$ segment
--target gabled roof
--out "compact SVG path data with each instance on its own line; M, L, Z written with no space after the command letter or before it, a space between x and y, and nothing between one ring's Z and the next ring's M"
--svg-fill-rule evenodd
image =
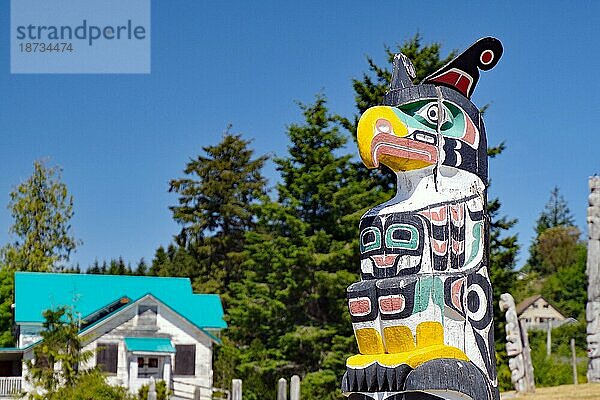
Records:
M556 307L550 302L543 297L544 296L537 294L539 295L534 295L529 297L525 299L516 306L516 311L518 316L519 315L528 308L534 303L538 300L541 299L545 302L563 317L566 318L566 316Z
M516 310L517 314L520 314L531 305L540 298L543 296L539 295L534 295L525 299L516 306Z
M193 294L189 278L128 276L82 274L15 272L15 323L43 323L42 311L60 306L71 306L84 318L95 313L120 298L138 299L147 294L152 294L176 312L200 328L226 328L227 326L223 318L223 309L219 296L215 294Z
M218 344L222 343L221 339L210 332L216 329L220 329L221 328L202 327L195 324L171 308L160 299L149 293L136 300L133 300L125 304L121 307L115 309L96 320L94 320L82 327L79 332L79 335L87 335L91 331L102 325L107 321L121 313L149 299L160 304L161 305L177 315L184 321L199 329L204 335L208 336L209 339Z

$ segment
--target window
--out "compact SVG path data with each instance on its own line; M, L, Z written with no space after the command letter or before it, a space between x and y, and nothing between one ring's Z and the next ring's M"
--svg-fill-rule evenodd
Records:
M98 350L96 354L96 363L100 370L104 372L113 373L117 373L118 351L118 344L114 343L98 343Z
M175 375L180 375L195 376L195 365L196 345L175 345L176 352L175 357Z
M137 357L138 369L138 378L147 378L151 377L160 378L162 377L162 373L159 369L159 359L156 357L144 357Z
M157 305L138 305L138 326L152 327L156 327L157 315Z

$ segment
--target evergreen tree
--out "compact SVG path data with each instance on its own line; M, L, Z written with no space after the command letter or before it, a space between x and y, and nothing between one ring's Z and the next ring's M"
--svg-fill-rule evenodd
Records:
M268 157L262 156L255 158L253 152L249 147L250 141L242 139L241 135L230 134L228 128L221 142L214 146L203 147L204 154L188 162L184 171L186 177L170 180L170 191L178 194L178 205L170 207L175 221L182 225L182 229L176 240L180 248L171 259L171 265L182 271L174 275L186 274L194 279L194 286L196 290L227 293L230 280L241 278L239 264L236 253L241 253L244 247L244 235L254 224L254 205L258 199L265 194L266 181L260 172Z
M135 270L134 274L138 276L144 276L146 275L148 271L148 267L144 259L145 258L141 258Z
M366 211L365 207L370 206L365 198L374 194L361 184L351 161L352 155L338 155L348 139L340 132L339 117L330 114L326 105L326 98L322 95L318 95L312 105L300 104L305 121L301 124L290 124L287 134L292 144L288 148L289 156L284 158L276 158L277 170L281 172L282 183L277 186L279 202L308 227L307 235L312 235L319 231L325 232L336 239L354 240L357 228L350 230L340 229L342 219L360 210ZM355 201L357 197L361 197L357 204Z
M574 226L574 217L573 217L566 201L560 193L559 187L555 186L552 190L549 199L537 220L535 230L538 235L547 229L560 226Z
M335 156L334 151L341 148L346 142L346 138L341 134L337 125L327 111L325 97L318 95L313 105L299 104L305 118L304 124L291 124L288 128L288 136L292 144L288 149L289 156L285 158L276 158L277 170L281 173L282 183L277 186L280 203L291 210L299 219L306 223L310 234L320 230L331 231L335 224L336 214L332 211L335 207L333 200L338 188L343 185L344 173L349 167L350 155L342 156Z
M543 265L543 255L539 253L540 245L540 238L545 231L551 228L562 227L574 227L574 218L572 215L567 203L561 194L559 188L555 186L551 191L549 200L545 205L536 222L535 229L536 236L529 248L529 258L525 267L526 271L533 271L544 274L548 272Z
M78 242L71 234L70 221L73 215L73 198L68 192L67 187L61 180L61 170L57 167L49 167L43 162L35 161L33 174L25 181L18 185L10 194L10 201L8 207L14 222L9 231L16 238L13 242L6 245L0 252L4 265L14 270L21 271L49 271L61 269L69 259L71 252L75 250Z
M62 386L71 387L75 386L78 379L79 365L92 358L94 353L90 350L82 350L82 343L79 334L78 318L74 315L73 310L63 306L56 309L50 309L43 312L44 321L43 329L40 333L44 344L34 347L35 360L25 360L28 372L26 379L38 389L28 393L27 398L38 400L50 398L54 392ZM44 393L37 393L40 388Z
M101 270L98 260L96 259L93 264L93 265L89 267L86 271L87 274L100 274L102 273Z
M168 255L163 246L159 246L159 247L155 252L155 254L148 272L148 275L153 276L159 276L161 271L166 269L170 262Z
M0 249L0 292L2 299L0 306L0 346L9 346L13 344L12 327L12 315L14 271L54 271L65 270L71 254L79 243L72 235L70 221L73 215L73 198L69 193L66 186L61 180L61 171L59 167L50 167L40 161L35 161L32 175L17 186L10 194L9 209L14 222L9 229L15 240Z
M123 258L119 257L118 259L110 259L109 266L105 273L111 275L132 275L133 273L130 266L124 262Z
M291 142L287 156L274 159L283 181L277 187L277 202L264 198L258 213L258 225L246 235L246 255L243 266L245 272L244 281L232 285L234 295L229 313L231 327L227 333L230 343L242 350L236 351L227 347L218 349L217 365L236 365L237 375L249 382L248 398L260 398L279 377L297 373L303 376L303 397L332 399L340 397L339 384L347 356L356 351L350 322L343 293L348 285L358 280L358 219L369 207L383 201L382 195L359 177L349 155L339 155L347 140L340 131L339 119L329 113L324 96L318 95L313 104L300 104L305 121L288 126L287 134ZM217 378L226 381L232 377L224 375Z
M182 225L181 233L177 237L178 243L184 245L199 242L209 233L218 236L240 238L253 224L254 215L249 205L264 194L266 181L261 174L261 170L267 158L263 156L253 160L253 150L248 148L250 141L243 140L240 135L233 135L227 131L218 145L202 147L205 155L200 155L195 159L188 162L184 171L186 177L171 180L169 191L179 194L178 205L170 207L174 220Z

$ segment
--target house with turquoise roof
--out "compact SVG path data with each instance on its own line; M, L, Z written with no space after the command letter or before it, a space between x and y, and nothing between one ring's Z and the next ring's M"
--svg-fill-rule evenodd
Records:
M191 398L210 399L212 395L212 360L213 346L220 343L219 332L227 326L223 318L223 308L218 294L193 294L190 280L186 278L49 273L15 272L14 330L17 347L0 349L0 396L9 396L15 392L28 389L24 377L27 373L22 361L34 358L33 348L41 343L42 314L45 310L62 306L69 306L78 318L85 349L94 351L95 355L83 368L99 367L106 375L109 383L126 387L133 393L152 379L164 380L177 398Z

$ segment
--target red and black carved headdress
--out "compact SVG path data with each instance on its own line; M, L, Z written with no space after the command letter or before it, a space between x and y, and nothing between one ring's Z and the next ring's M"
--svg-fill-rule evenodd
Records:
M385 97L385 104L394 106L403 103L403 99L411 100L417 97L415 91L419 92L421 97L431 90L426 88L427 84L448 87L458 92L467 98L470 98L479 79L479 69L486 71L491 69L496 65L503 53L502 43L498 39L491 37L485 37L477 41L462 53L437 71L427 77L418 85L414 85L412 81L415 77L414 67L408 57L402 54L397 54L394 60L393 75L390 89Z
M454 89L460 92L469 99L474 90L479 78L479 69L486 71L492 69L498 62L503 52L503 49L500 41L492 37L487 37L479 40L472 45L466 50L439 70L424 79L423 83L429 83L446 86Z

